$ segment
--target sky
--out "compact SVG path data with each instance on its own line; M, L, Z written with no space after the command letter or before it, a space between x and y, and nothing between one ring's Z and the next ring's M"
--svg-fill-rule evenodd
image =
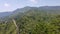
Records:
M22 8L26 6L38 7L43 6L60 6L60 0L0 0L0 12L10 12L17 9L18 8Z

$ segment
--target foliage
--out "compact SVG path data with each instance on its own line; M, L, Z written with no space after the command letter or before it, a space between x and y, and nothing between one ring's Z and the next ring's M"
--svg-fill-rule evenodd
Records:
M60 15L52 14L51 13L53 12L49 13L47 12L42 10L38 10L34 9L35 10L29 10L29 11L24 13L23 16L17 16L14 18L18 27L19 31L18 33L21 34L60 34ZM17 33L16 28L12 20L7 21L6 23L6 21L3 23L4 22L0 23L0 34L16 34Z

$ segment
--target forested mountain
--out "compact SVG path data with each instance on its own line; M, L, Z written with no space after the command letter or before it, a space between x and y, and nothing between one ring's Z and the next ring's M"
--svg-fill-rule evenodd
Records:
M60 7L60 6L47 6L49 7L45 6L43 7L26 7L19 9L13 11L12 14L9 15L4 18L1 19L4 21L0 21L0 34L60 34L60 9L59 11Z
M23 8L19 8L11 12L0 12L0 18L3 17L10 16L11 14L15 14L22 13L28 11L32 9L33 11L34 9L43 10L48 12L52 12L50 11L53 10L53 12L58 11L59 11L58 14L60 11L60 6L47 6L35 7L31 7L27 6ZM54 10L55 10L56 11L54 11Z

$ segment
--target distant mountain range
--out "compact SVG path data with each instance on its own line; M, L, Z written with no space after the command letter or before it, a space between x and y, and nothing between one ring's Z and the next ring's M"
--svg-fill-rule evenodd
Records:
M48 10L60 10L60 6L43 6L38 8L41 8L39 9Z
M15 15L19 13L23 13L30 10L36 10L34 9L43 10L56 10L60 11L60 6L48 6L36 7L32 7L26 6L28 7L20 8L19 8L11 12L1 12L0 14L0 18L7 17L5 16Z
M13 13L11 12L0 12L0 17L10 16L9 15Z

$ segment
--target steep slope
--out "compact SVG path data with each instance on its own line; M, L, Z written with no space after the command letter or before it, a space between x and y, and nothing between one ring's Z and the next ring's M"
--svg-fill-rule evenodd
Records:
M8 16L5 16L5 18L2 18L2 21L4 19L6 20L7 19L8 20L8 19L17 18L20 17L25 14L24 13L33 10L34 11L34 10L40 11L48 15L48 14L53 14L53 15L55 14L55 15L60 14L60 10L59 9L60 9L60 6L42 6L42 7L29 7L29 6L23 8L19 8L13 11L11 14L10 13L8 14L6 13ZM10 15L9 14L10 14ZM2 16L2 15L1 16Z
M20 9L19 10L15 10L16 12L13 12L13 14L10 15L11 15L6 17L6 19L8 19L8 20L4 21L4 22L0 23L0 34L16 34L19 33L19 34L60 34L60 14L58 14L59 13L59 11L57 11L58 13L56 14L56 11L55 10L49 10L48 12L47 10L41 10L35 7L29 7L29 10L27 10L28 8L27 9L25 9L27 7L23 8L23 10L24 12L20 12ZM19 32L17 32L17 30L16 30L16 26L14 25L14 22L15 22L16 25L16 24L19 30ZM13 22L12 19L16 20ZM30 8L32 8L30 9ZM9 18L9 19L8 19Z
M12 16L17 16L15 15L20 14L26 12L30 10L38 9L39 10L43 10L50 13L51 11L51 13L55 13L59 14L60 12L60 6L48 6L36 7L31 7L27 6L23 8L19 8L11 12L4 12L0 13L0 18L3 17L9 16L10 18L10 14Z

